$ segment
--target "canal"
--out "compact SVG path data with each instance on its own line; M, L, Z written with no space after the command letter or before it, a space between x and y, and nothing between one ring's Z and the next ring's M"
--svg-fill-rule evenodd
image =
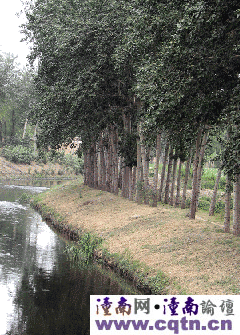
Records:
M15 335L19 334L38 335L50 335L57 334L82 335L89 334L89 298L91 294L101 295L120 294L140 294L129 283L110 271L97 264L86 264L82 262L74 263L70 260L66 251L66 246L69 242L55 232L42 220L40 215L27 204L18 202L23 193L32 194L41 192L52 186L54 182L40 182L34 185L30 182L26 183L19 181L14 184L7 182L0 182L0 321L0 335Z

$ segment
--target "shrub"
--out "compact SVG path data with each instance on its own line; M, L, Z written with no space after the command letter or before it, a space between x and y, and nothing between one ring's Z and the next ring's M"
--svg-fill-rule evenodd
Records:
M8 160L14 163L23 164L30 164L33 159L34 161L34 156L32 150L21 145L19 145L14 147L12 146L5 147L2 151L2 155Z
M39 155L39 159L43 159L44 157L44 162L48 161L47 160L52 162L53 163L59 163L59 164L69 168L69 172L72 168L72 171L76 174L83 174L84 164L83 158L79 158L76 154L66 154L62 151L50 150L47 154L41 153Z
M214 189L215 184L215 180L214 179L210 179L204 180L203 178L201 185L202 189Z
M23 204L28 203L30 202L31 196L25 193L23 193L19 199L19 201L18 199L19 203Z
M198 208L203 210L208 211L210 206L210 202L205 200L201 200L203 199L199 200L198 204Z
M62 164L73 169L75 174L79 174L83 173L84 163L83 159L78 157L77 155L67 154L63 157Z
M221 201L220 201L216 203L215 209L215 213L222 213L220 212L224 211L225 207L225 203Z
M58 175L64 175L64 171L61 169L58 170Z

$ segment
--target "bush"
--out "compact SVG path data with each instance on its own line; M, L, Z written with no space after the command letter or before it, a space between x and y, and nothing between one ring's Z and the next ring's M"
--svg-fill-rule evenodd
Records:
M225 207L225 203L221 201L220 201L216 203L215 209L215 213L222 213L220 212L224 211Z
M65 156L63 151L50 150L47 155L48 160L54 163L56 163L63 164L64 162L64 156Z
M199 200L198 204L198 208L203 210L208 211L210 207L210 202L205 200Z
M84 162L82 158L79 158L77 155L67 154L63 157L62 162L62 164L73 169L75 174L79 174L83 173L84 166Z
M2 151L2 156L6 158L9 161L20 164L30 164L33 159L34 161L34 156L32 150L29 148L20 145L14 147L12 146L5 147Z
M30 202L31 196L25 193L23 193L19 199L19 201L18 199L19 203L23 204L28 203Z
M202 189L214 189L215 184L215 180L213 179L208 179L206 180L202 180L202 181L201 185Z

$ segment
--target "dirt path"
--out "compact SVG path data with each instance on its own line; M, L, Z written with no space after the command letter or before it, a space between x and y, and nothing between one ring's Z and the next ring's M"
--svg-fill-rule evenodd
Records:
M220 218L213 217L209 218L206 212L199 211L195 221L186 217L187 210L176 209L167 205L159 205L156 209L145 205L140 205L109 193L98 190L89 189L78 181L74 181L62 186L60 186L40 195L43 203L52 208L58 213L65 217L67 223L75 227L96 233L104 239L103 247L107 248L112 253L125 254L133 260L138 260L149 267L149 276L155 275L161 269L170 279L169 294L240 294L240 238L223 232Z

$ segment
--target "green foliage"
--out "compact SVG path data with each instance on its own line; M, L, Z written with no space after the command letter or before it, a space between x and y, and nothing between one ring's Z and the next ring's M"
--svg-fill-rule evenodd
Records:
M38 140L45 148L50 144L54 147L77 136L81 136L84 151L92 142L97 140L100 133L111 125L117 126L122 143L119 150L129 166L136 165L136 142L124 137L122 114L130 115L132 124L141 119L150 144L158 129L165 129L174 147L182 158L186 158L200 128L229 124L234 127L222 153L222 160L225 172L232 176L238 174L240 169L239 160L240 145L239 136L239 82L240 64L239 60L240 44L239 10L237 0L210 1L204 0L194 0L190 2L176 0L170 1L140 1L112 0L105 2L93 0L84 0L79 4L79 0L37 0L33 3L26 2L26 14L28 22L24 26L26 38L33 42L31 61L38 59L38 72L35 79L38 95L32 114L34 121L40 123L41 131ZM141 108L135 108L141 100ZM216 154L210 151L209 155Z
M101 238L94 234L89 233L85 233L82 237L81 235L80 241L78 242L80 246L87 258L87 262L94 257L94 253L97 248L102 242L102 238Z
M148 284L151 288L152 292L152 294L167 294L167 290L166 288L169 284L169 279L161 270L159 271L158 271L157 275L149 278L148 280Z
M83 158L79 158L77 154L65 154L64 151L50 150L48 153L47 151L40 148L38 152L38 154L37 161L42 163L45 164L48 162L52 162L53 164L57 163L65 167L68 171L72 171L73 172L77 175L83 173L84 165L84 163ZM63 175L64 173L63 169L60 169L58 172L59 175Z
M125 133L121 136L121 140L119 142L119 150L120 154L124 159L124 164L127 166L134 167L132 166L137 166L137 134L127 133Z
M67 246L66 249L70 256L73 260L79 260L84 259L86 263L90 263L88 262L94 257L94 253L99 245L102 243L102 239L100 238L96 235L90 233L86 233L81 236L79 241L77 245L73 244L71 246Z
M4 147L4 149L2 151L2 156L6 158L8 160L14 163L23 164L29 164L34 160L34 156L32 150L29 148L24 147L21 145L19 145L15 147L14 146L10 146Z
M214 189L215 184L215 180L209 179L203 179L201 185L202 189Z
M203 210L208 211L210 207L210 201L199 199L198 206L198 208Z
M75 174L81 174L83 173L84 163L83 158L79 158L77 155L67 154L63 157L62 162L62 164L73 169Z
M18 198L19 203L23 204L28 203L30 203L31 196L29 194L23 193L19 199Z
M20 142L21 136L22 138L24 125L30 111L30 107L35 98L33 82L33 70L28 68L24 69L20 69L15 56L10 54L0 54L0 147L3 144L14 144L12 145L26 144Z

